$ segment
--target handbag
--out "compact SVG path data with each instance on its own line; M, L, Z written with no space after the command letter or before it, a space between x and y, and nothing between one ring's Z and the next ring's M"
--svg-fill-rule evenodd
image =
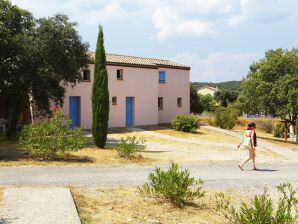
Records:
M252 131L250 131L248 135L246 133L245 136L243 143L243 146L246 147L251 147L252 146L251 137Z

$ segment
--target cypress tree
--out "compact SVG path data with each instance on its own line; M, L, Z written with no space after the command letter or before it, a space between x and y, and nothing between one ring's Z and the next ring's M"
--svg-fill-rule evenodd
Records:
M109 108L109 103L108 80L108 75L106 67L106 58L104 46L104 41L103 30L102 26L99 26L99 30L94 64L95 64L94 69L94 80L92 90L92 133L94 142L97 147L104 148L106 143L107 136L108 130Z

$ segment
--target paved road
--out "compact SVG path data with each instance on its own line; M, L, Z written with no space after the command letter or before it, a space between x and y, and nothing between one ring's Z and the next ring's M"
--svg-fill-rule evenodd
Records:
M134 166L112 167L113 166L97 167L69 166L65 167L10 167L0 168L0 185L13 185L48 186L66 186L70 185L77 186L139 186L145 183L148 175L155 167L151 166ZM257 191L262 190L264 185L274 186L284 181L298 182L298 165L283 165L279 166L273 165L259 165L260 171L251 171L248 165L246 171L240 171L236 164L231 165L188 165L182 166L191 170L191 175L197 178L202 178L205 182L207 188L220 190L230 188L234 188L242 191L251 190ZM166 169L166 166L161 167Z

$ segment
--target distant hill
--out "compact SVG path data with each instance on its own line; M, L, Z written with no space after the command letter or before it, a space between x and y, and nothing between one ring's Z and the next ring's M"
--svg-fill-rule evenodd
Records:
M216 83L206 82L193 82L194 85L198 88L205 85L213 87L219 86L217 87L221 90L225 90L238 91L240 90L240 87L241 81L227 81L225 82Z

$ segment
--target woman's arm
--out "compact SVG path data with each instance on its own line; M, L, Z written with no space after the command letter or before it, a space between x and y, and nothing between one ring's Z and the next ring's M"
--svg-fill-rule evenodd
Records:
M237 147L238 149L241 145L243 143L245 134L244 134L241 141L238 145Z

